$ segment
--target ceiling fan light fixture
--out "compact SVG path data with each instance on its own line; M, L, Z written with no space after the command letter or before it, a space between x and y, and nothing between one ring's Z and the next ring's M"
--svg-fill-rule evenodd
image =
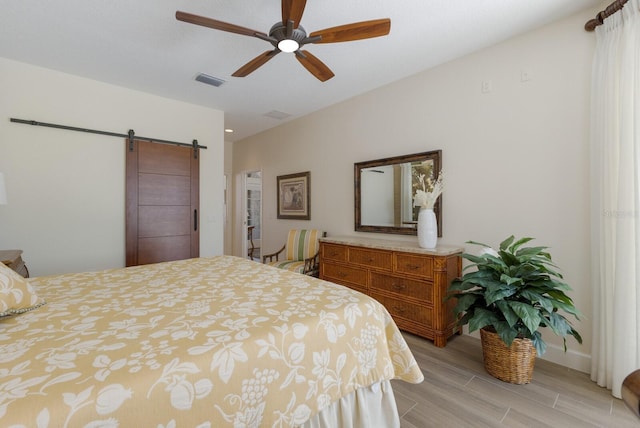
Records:
M189 23L231 33L254 37L270 43L275 49L264 52L251 60L233 73L232 77L244 77L253 72L281 52L295 53L296 58L314 77L323 82L333 77L334 73L319 59L307 51L302 51L300 48L308 44L345 42L366 39L389 35L391 22L389 18L358 22L337 26L314 32L308 36L303 26L299 24L303 14L307 0L281 0L282 20L273 25L268 34L262 32L221 21L176 10L176 19Z
M283 52L287 53L291 53L294 52L299 49L300 44L296 41L291 39L284 39L278 42L278 49Z

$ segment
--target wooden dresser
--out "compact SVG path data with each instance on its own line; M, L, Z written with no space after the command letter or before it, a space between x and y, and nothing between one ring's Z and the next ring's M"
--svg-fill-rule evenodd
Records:
M20 250L0 250L0 261L8 267L15 271L19 274L26 278L30 276L26 265L23 260L21 256L23 251Z
M344 285L373 297L384 305L392 316L399 328L434 341L435 346L444 347L448 338L455 332L455 319L452 311L456 302L452 300L445 302L443 299L452 280L461 275L463 249L458 247L438 247L433 250L420 249L416 243L394 240L373 239L356 237L332 237L320 239L320 278L325 280Z

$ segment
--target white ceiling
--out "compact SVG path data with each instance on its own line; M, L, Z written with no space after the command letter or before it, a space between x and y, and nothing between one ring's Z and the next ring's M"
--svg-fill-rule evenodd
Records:
M391 33L384 37L343 43L306 45L306 49L322 60L335 73L335 77L323 83L314 78L291 54L280 54L247 77L237 78L230 76L234 71L264 51L271 49L271 45L257 38L224 32L177 21L174 14L178 10L208 17L267 33L273 24L281 20L280 0L0 0L0 56L166 97L225 111L225 126L236 131L226 135L226 141L235 141L485 47L585 9L602 4L600 0L308 0L301 23L308 32L349 23L387 17L391 19ZM197 82L193 78L201 72L223 79L227 82L218 88ZM264 116L273 111L291 114L290 118L279 120ZM46 117L28 119L47 121Z

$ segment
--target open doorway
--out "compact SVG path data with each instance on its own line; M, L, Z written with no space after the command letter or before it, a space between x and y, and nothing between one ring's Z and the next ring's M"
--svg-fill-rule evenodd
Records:
M261 171L249 171L244 173L244 185L245 189L244 194L245 217L243 223L243 235L246 239L243 239L243 254L255 261L261 261L261 245L262 193L262 176Z

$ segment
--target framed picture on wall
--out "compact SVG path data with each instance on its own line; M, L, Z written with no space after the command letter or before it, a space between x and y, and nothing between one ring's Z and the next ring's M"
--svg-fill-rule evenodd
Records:
M310 220L310 172L305 172L279 176L277 178L277 219L289 219Z

